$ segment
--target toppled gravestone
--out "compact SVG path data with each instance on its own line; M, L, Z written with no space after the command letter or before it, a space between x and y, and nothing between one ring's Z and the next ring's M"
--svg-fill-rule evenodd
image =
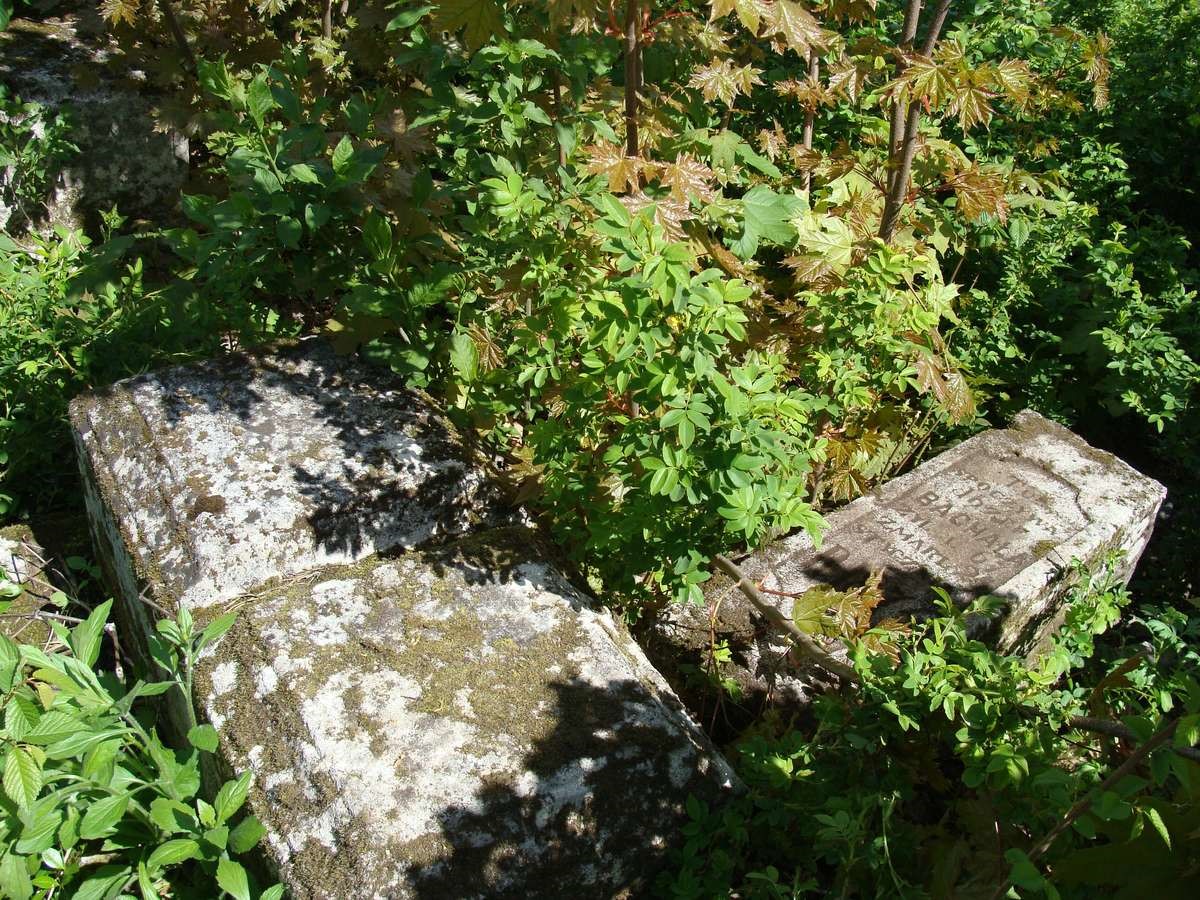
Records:
M690 793L716 801L734 778L631 639L542 560L526 532L513 530L468 537L444 548L386 559L374 557L354 567L327 568L256 599L198 673L203 709L220 732L225 760L256 773L254 810L267 827L269 846L293 897L561 897L605 897L644 890L683 820L683 802Z
M50 565L46 552L37 542L29 528L20 524L0 529L0 601L8 599L3 588L10 586L20 587L20 592L0 614L0 633L15 641L43 646L54 634L39 614L47 606L56 590L51 580Z
M128 70L117 62L96 7L84 4L81 10L41 20L14 19L0 35L0 83L22 101L39 103L53 113L67 110L72 128L68 139L79 148L61 172L50 197L45 198L50 223L71 227L84 225L85 216L116 206L123 215L162 221L177 209L180 193L188 172L189 140L183 132L164 126L154 111L158 101L147 84L145 73ZM0 167L0 228L10 230L28 225L17 206L4 204L5 187L12 174Z
M1094 449L1072 432L1028 410L1016 416L1010 428L981 433L826 517L829 525L819 551L805 532L775 541L738 563L747 576L767 590L765 597L789 617L795 595L822 584L844 591L864 585L873 574L880 573L883 601L873 612L873 621L923 619L935 613L933 587L943 588L960 607L985 594L1005 599L1007 608L998 621L973 623L1001 651L1033 658L1043 651L1063 620L1073 559L1095 568L1112 550L1123 553L1117 576L1128 580L1149 538L1166 489L1110 454ZM730 672L746 696L804 703L820 673L787 660L788 648L745 599L731 579L719 575L706 585L706 605L671 609L644 636L651 659L673 678L688 665L700 665L712 639L728 641L736 661Z
M427 402L393 379L333 353L326 343L310 340L272 354L240 354L206 363L139 376L73 401L70 413L83 470L85 500L101 563L122 597L136 598L143 589L165 608L182 604L197 611L239 597L273 577L287 577L322 565L347 563L391 547L413 547L507 518L498 491L469 456L456 432ZM124 626L139 648L148 624L148 606L134 602L120 604L117 615L137 621Z
M115 587L124 643L144 652L153 609L139 594L170 613L183 603L201 623L231 608L239 621L203 660L196 681L196 706L220 732L219 776L247 767L256 774L249 807L265 823L267 859L297 899L325 897L561 896L564 886L583 897L618 897L642 890L682 823L689 793L714 803L732 789L734 776L627 634L559 576L529 532L506 524L512 515L481 465L427 399L313 340L275 353L249 354L130 379L71 405L93 534L104 570Z

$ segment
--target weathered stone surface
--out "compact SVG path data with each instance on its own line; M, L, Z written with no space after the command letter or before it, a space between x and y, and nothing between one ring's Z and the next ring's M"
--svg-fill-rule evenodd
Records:
M1095 449L1068 430L1028 411L1018 415L1009 429L988 431L974 437L828 516L830 527L818 552L803 532L776 541L739 563L745 572L769 590L796 594L821 583L844 589L863 585L872 572L882 572L883 604L875 611L875 620L929 616L933 611L931 586L943 587L959 605L987 593L1007 599L1009 607L990 635L1001 650L1021 654L1037 653L1061 623L1071 560L1095 565L1110 550L1125 550L1122 575L1128 579L1149 537L1166 490L1113 456ZM747 691L801 699L806 679L776 676L784 651L728 578L714 578L705 594L712 604L719 603L717 636L728 638L741 658L738 675ZM686 659L711 640L707 610L677 610L649 636L654 660ZM773 596L781 611L790 615L792 599Z
M289 576L322 565L352 562L390 547L415 547L508 516L499 495L449 423L424 398L403 388L398 379L336 354L323 341L310 340L275 353L239 354L207 363L135 377L73 401L71 408L94 539L100 556L127 607L139 608L136 598L144 588L161 607L183 603L195 611L229 600L275 577Z
M34 538L31 529L18 525L0 529L0 583L18 584L23 590L0 616L0 632L14 640L40 646L53 637L47 624L36 615L48 604L55 589L51 581L47 554Z
M220 732L222 757L230 767L256 773L249 806L267 827L266 845L295 900L352 897L607 897L640 895L684 818L682 803L690 793L712 802L728 794L735 778L630 637L545 563L525 531L501 529L434 550L318 570L242 605L239 621L199 667L197 702Z
M71 226L83 224L86 217L116 205L124 215L157 219L176 209L188 168L189 142L185 134L161 126L154 113L155 99L146 86L144 73L125 71L111 64L114 58L95 8L37 22L16 18L0 36L0 79L20 100L37 102L54 111L68 108L73 122L71 139L81 150L64 170L48 204L50 223ZM12 220L17 211L0 204L0 227L25 226L26 222ZM0 185L8 176L0 169Z

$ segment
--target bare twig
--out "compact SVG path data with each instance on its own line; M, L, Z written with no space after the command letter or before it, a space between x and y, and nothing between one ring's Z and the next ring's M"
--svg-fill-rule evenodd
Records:
M1121 739L1130 742L1136 742L1137 737L1132 730L1122 723L1101 718L1086 716L1072 716L1068 723L1072 728ZM1173 747L1173 752L1182 757L1193 761L1200 762L1200 748L1194 747Z
M823 667L848 683L856 684L859 678L852 667L834 657L821 647L761 595L753 581L734 563L721 553L714 556L714 566L735 580L737 587L751 603L776 629L789 637L799 649Z
M1026 855L1032 863L1045 854L1061 834L1090 809L1096 798L1112 788L1141 765L1154 750L1170 740L1179 723L1179 717L1168 722L1136 750L1099 785L1074 804L1066 814ZM1010 883L1007 877L995 888L990 900L1000 900L1007 891Z
M157 0L157 4L164 19L180 52L184 59L187 69L194 74L198 71L196 59L171 5L170 0Z

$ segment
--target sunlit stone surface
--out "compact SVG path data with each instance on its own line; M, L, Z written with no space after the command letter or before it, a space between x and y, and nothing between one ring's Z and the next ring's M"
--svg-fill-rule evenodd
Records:
M483 466L473 461L451 426L421 397L311 342L279 353L237 357L132 379L74 403L72 409L97 553L119 594L123 642L144 657L156 610L139 593L167 611L184 603L201 623L236 608L238 623L202 661L196 681L196 706L221 734L219 754L206 779L248 769L256 775L249 806L267 827L265 854L293 897L613 897L645 894L667 849L679 842L689 794L716 805L736 787L731 771L627 633L561 577L531 532L502 525L513 517ZM177 732L183 719L177 707L168 711Z
M968 440L830 515L828 531L819 552L804 532L778 540L738 564L768 591L796 594L821 583L845 589L862 585L873 572L882 572L883 601L874 619L925 617L934 612L932 586L942 587L960 605L987 593L1007 600L1007 610L997 623L975 623L1000 649L1019 654L1036 654L1061 624L1073 559L1097 566L1111 550L1123 553L1119 574L1128 578L1148 540L1166 490L1110 454L1092 448L1072 432L1026 410L1007 429L987 431ZM708 584L707 600L720 606L715 635L729 640L739 661L735 673L748 692L802 700L809 682L778 671L784 651L728 578L719 577ZM653 659L669 670L691 659L713 639L706 609L673 610L650 636ZM793 599L767 593L784 614L790 614Z

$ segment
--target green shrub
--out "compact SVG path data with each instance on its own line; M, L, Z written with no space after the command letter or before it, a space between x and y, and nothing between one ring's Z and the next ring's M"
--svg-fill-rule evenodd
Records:
M963 613L946 600L944 619L933 620L906 636L892 630L875 636L890 652L857 647L853 659L862 684L853 694L818 697L810 722L790 729L765 720L735 744L735 765L751 790L745 800L715 811L693 803L681 868L662 890L678 897L740 896L1003 897L1010 880L1022 897L1088 897L1101 888L1121 897L1184 896L1195 887L1200 763L1173 753L1170 741L1125 780L1105 782L1130 750L1167 726L1174 729L1174 747L1192 748L1200 739L1200 656L1196 647L1200 618L1168 608L1140 613L1134 620L1148 640L1096 648L1097 638L1115 623L1129 596L1103 574L1090 578L1081 571L1082 583L1071 595L1068 618L1052 652L1038 667L999 654L966 636ZM1041 856L1033 848L1085 797L1087 809ZM1125 731L1121 743L1079 727L1098 718Z
M99 667L110 601L69 630L59 620L50 623L61 649L54 653L0 636L0 748L3 770L0 804L0 893L15 900L68 896L99 899L136 894L145 900L166 896L232 897L238 900L280 900L281 885L258 892L236 856L254 848L264 831L257 819L240 814L252 781L249 772L225 784L208 801L201 796L200 755L216 751L217 734L210 724L192 727L188 749L167 747L147 720L143 699L174 693L173 702L185 704L194 725L190 676L197 654L232 625L232 616L220 618L198 633L185 609L176 620L161 621L154 645L155 658L163 665L166 680L125 685L114 674Z
M0 215L5 221L6 231L14 232L40 220L45 212L45 203L62 166L78 149L70 141L69 115L61 111L52 115L40 104L21 101L10 96L4 85L0 84ZM0 29L4 25L0 13Z

